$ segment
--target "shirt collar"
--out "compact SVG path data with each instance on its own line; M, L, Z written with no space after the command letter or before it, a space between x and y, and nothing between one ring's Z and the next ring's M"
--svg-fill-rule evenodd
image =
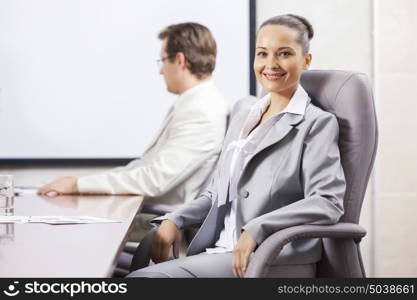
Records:
M270 104L271 100L271 95L267 94L253 105L249 113L243 128L240 135L240 138L247 136L256 124L258 124L263 114L268 108ZM290 101L283 111L271 117L275 119L284 114L289 113L304 116L306 108L310 100L308 95L301 85L298 85L297 89Z
M287 113L290 113L300 115L304 115L305 111L310 99L307 93L301 85L298 85L297 89L290 101L283 111L282 111L276 115ZM250 111L255 110L260 112L262 114L264 113L270 104L271 98L271 94L267 94L256 103Z
M205 81L204 81L191 88L187 90L181 94L179 96L176 100L174 104L175 109L178 106L185 100L192 97L201 90L209 86L212 86L213 84L212 80L210 79Z

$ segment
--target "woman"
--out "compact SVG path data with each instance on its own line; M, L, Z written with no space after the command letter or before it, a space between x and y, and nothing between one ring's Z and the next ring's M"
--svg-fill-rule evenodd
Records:
M158 264L130 273L131 277L244 277L252 252L271 234L284 228L302 224L333 224L343 215L343 202L345 183L338 146L338 125L335 117L311 104L308 96L299 83L302 71L309 67L312 57L309 53L309 42L313 35L313 28L306 19L293 15L282 15L270 19L262 24L257 36L254 69L258 81L268 94L249 108L238 111L230 124L217 169L207 190L195 200L162 217L154 219L155 223L162 222L155 236L152 252L152 260ZM305 239L286 244L276 261L277 267L270 267L270 276L285 277L303 276L312 278L315 274L315 263L321 258L321 239ZM187 257L164 262L168 257L172 245L174 257L178 258L180 230L187 227L202 225L187 251Z

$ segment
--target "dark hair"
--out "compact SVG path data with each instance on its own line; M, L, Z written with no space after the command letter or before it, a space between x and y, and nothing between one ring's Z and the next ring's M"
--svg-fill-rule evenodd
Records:
M167 54L171 61L173 61L177 53L182 52L186 59L188 68L190 72L200 79L206 75L210 75L214 70L216 62L217 48L216 43L211 33L207 27L197 23L182 23L169 26L160 32L158 36L161 40L167 39L166 48Z
M309 51L310 45L310 41L314 35L314 31L312 26L310 22L305 18L297 15L291 14L284 14L286 15L281 15L273 17L265 21L260 27L260 29L267 25L284 25L297 31L299 35L298 36L297 42L302 46L303 52L306 55Z

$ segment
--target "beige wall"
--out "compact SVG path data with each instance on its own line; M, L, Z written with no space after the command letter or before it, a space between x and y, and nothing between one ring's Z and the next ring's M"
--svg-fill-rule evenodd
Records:
M375 77L380 134L379 151L377 159L377 212L377 246L375 255L378 262L377 269L377 275L385 277L417 277L417 235L414 231L417 227L417 111L417 93L415 88L417 84L417 21L415 17L417 13L417 0L381 0L375 2L375 56L376 68Z
M307 18L313 25L315 32L315 36L311 42L311 52L313 55L312 69L339 69L359 71L370 74L372 69L372 49L371 36L372 20L369 16L371 15L371 0L262 0L257 0L257 21L259 25L268 18L279 14L292 13L298 14Z

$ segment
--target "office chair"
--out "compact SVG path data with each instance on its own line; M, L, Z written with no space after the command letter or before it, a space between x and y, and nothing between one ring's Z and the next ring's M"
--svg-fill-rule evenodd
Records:
M247 277L265 277L269 269L282 249L287 243L304 238L322 238L323 244L322 258L317 264L316 277L366 277L365 270L362 261L359 244L361 240L366 234L366 230L358 224L363 200L376 154L378 134L375 109L372 90L365 74L355 72L316 70L303 72L301 79L301 84L305 89L312 99L312 103L334 114L337 118L340 130L339 135L339 144L342 165L344 170L346 181L346 191L344 199L344 214L337 224L331 225L302 225L286 228L271 235L257 248L252 257L245 275ZM155 228L144 238L136 252L130 270L132 271L147 266L150 259L150 250L156 230ZM253 102L253 98L249 98L247 102Z

